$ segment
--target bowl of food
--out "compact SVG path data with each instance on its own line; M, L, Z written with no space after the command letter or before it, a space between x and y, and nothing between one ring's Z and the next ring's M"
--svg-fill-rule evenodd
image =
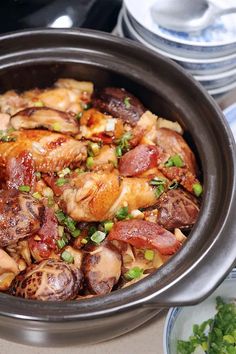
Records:
M1 253L0 333L5 339L33 345L62 345L97 342L115 337L131 330L153 317L163 307L197 303L210 294L230 269L235 259L235 219L233 213L235 205L235 148L232 134L219 109L199 84L174 63L132 42L98 32L77 30L49 30L45 29L8 34L1 37L0 75L1 137L0 147L1 183L0 201L1 223L0 241ZM213 268L214 272L209 279L208 271Z
M236 311L235 302L235 288L236 270L234 269L214 292L204 301L198 305L181 308L176 308L170 309L166 319L163 340L164 354L170 354L197 353L201 354L213 352L220 353L224 352L229 353L235 350Z

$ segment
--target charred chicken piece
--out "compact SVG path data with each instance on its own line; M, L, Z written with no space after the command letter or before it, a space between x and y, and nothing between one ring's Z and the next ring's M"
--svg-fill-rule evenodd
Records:
M88 287L92 294L100 295L104 295L110 293L112 289L119 279L121 274L121 257L118 251L115 247L108 243L102 244L98 247L93 247L92 251L85 255L82 268L84 272L85 277L85 281Z
M59 171L68 166L77 167L87 158L87 150L85 144L68 136L56 133L40 130L25 130L23 131L17 131L12 133L12 135L15 139L15 141L7 142L0 142L0 167L5 168L7 162L10 158L19 156L24 151L30 153L34 161L36 171L48 173L55 171Z
M198 203L196 198L180 189L170 190L165 193L158 199L157 206L158 211L157 218L157 222L165 228L169 230L172 230L176 228L187 229L191 228L195 223L199 212L199 208Z
M17 276L13 282L11 288L10 293L15 296L19 296L28 299L48 301L62 301L74 299L82 288L83 280L83 273L73 265L69 265L63 262L51 259L42 261L38 264L35 264L31 266L23 273Z
M143 104L132 94L122 88L110 87L106 87L100 91L96 94L93 100L93 106L104 112L109 114L116 118L120 118L133 126L137 123L141 116L145 111Z
M5 247L11 244L15 243L20 239L27 237L35 233L40 229L44 211L44 207L39 201L35 199L30 195L26 193L20 193L16 190L1 190L0 193L0 247Z
M75 115L54 109L46 107L31 107L20 111L15 114L11 118L10 122L14 129L18 130L21 129L26 129L45 128L51 131L56 131L61 133L74 135L79 132L79 126L76 120Z

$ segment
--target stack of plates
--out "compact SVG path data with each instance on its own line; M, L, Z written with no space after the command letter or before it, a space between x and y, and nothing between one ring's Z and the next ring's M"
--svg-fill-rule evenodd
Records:
M213 95L221 94L229 91L236 87L236 14L225 15L217 19L214 24L199 32L190 34L186 33L171 31L158 26L152 18L151 13L152 6L157 0L124 0L123 8L120 13L117 25L116 32L119 36L133 39L143 44L149 48L175 61L188 71ZM213 0L217 5L226 7L235 4L235 0Z

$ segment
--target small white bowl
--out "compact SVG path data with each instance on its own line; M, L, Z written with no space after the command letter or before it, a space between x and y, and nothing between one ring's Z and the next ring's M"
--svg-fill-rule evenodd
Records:
M177 354L177 340L187 340L192 333L192 329L194 324L200 324L204 321L209 319L213 317L216 312L215 308L216 302L216 297L220 296L224 299L230 298L231 299L236 297L236 269L234 269L218 288L208 298L198 305L186 307L180 308L182 307L171 308L168 313L165 323L163 338L163 344L164 354Z

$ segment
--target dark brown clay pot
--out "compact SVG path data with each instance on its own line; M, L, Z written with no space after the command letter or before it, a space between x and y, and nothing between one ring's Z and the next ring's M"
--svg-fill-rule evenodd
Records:
M211 293L227 274L233 265L236 253L236 224L235 211L236 207L235 188L235 145L231 132L218 107L211 97L190 76L174 63L132 42L98 32L77 30L49 30L45 29L8 34L0 38L0 91L16 88L20 90L32 88L50 86L58 77L70 77L82 80L92 80L99 88L108 85L124 87L140 98L145 105L157 114L180 122L186 131L185 136L197 154L203 172L204 194L200 216L185 245L172 259L155 273L134 285L107 295L87 300L59 303L32 301L12 297L6 294L0 294L0 336L9 340L34 345L53 345L62 346L78 343L92 343L106 340L130 331L155 315L164 307L193 304L201 301Z

